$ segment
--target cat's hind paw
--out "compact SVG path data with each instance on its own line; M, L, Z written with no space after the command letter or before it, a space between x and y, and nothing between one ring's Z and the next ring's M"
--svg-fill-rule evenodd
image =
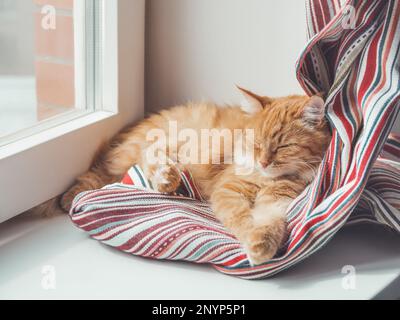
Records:
M63 194L60 199L59 204L62 210L63 210L67 213L70 211L74 198L80 193L87 190L84 186L80 184L76 184Z
M286 225L284 221L280 221L275 223L274 225L270 225L257 227L250 231L244 244L244 248L248 257L249 261L251 265L259 265L269 261L274 257L284 241L286 233Z

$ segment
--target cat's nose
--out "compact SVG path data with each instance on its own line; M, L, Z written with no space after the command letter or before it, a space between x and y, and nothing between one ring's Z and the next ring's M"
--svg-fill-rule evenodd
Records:
M270 163L268 162L270 161L264 160L260 160L259 162L262 168L264 168L264 169L268 167Z

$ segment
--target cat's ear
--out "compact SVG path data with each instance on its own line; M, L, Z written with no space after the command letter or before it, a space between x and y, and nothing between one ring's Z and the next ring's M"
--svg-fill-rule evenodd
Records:
M242 104L242 109L247 112L247 113L252 114L262 111L267 105L271 103L271 98L267 97L260 96L250 91L239 86L237 86L237 87L242 94L244 96L245 100Z
M325 102L321 96L315 95L316 96L312 96L306 104L303 110L302 115L304 120L306 124L312 127L315 127L320 125L324 122L325 112Z

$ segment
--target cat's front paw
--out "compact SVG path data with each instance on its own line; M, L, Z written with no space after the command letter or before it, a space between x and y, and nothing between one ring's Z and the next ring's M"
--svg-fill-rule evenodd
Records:
M172 193L176 191L180 185L181 179L180 171L176 167L172 165L164 165L156 169L153 176L151 180L153 186L158 192L165 193Z
M283 219L278 221L274 222L274 224L256 227L249 232L246 238L244 245L247 255L249 260L252 265L259 265L264 263L270 260L274 257L286 238L286 223Z

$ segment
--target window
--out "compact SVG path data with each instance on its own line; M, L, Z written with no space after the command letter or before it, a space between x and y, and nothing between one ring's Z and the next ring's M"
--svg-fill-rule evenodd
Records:
M97 64L101 55L101 47L98 43L101 32L101 1L97 1L49 0L0 0L1 13L0 28L0 49L4 54L0 62L0 139L0 146L9 143L23 136L95 110L102 109L100 105L95 105L94 95L100 95L96 86L98 77L94 73L101 68Z
M76 176L86 170L95 151L101 142L109 138L124 126L143 115L144 0L121 0L117 1L97 0L0 0L0 50L2 57L0 61L0 222L35 206L63 192L73 181Z

